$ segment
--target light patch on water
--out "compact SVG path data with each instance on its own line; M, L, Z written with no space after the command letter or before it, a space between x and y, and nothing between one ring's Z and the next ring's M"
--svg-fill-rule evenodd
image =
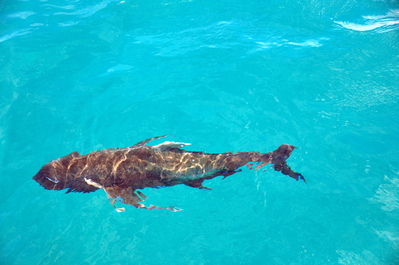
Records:
M278 47L282 45L281 43L275 42L259 42L261 41L255 43L259 45L259 48L263 49L267 49L275 47Z
M62 23L58 23L59 26L64 27L72 26L77 24L80 22L74 21L70 21L68 22Z
M341 100L338 100L338 105L345 107L356 107L358 111L369 108L370 106L374 106L392 103L396 101L396 100L399 95L399 91L393 87L385 87L381 85L376 85L365 82L348 82L343 86L347 86L350 93L345 92L341 94L344 96ZM326 94L330 98L335 98L336 92L330 91Z
M46 25L43 23L34 23L29 25L32 27L40 27Z
M71 15L83 17L88 17L107 7L107 5L114 1L104 1L95 5L84 8L73 12L59 12L52 14L55 15Z
M51 7L63 9L67 10L71 10L75 8L75 6L73 5L57 6L57 5L46 4L42 6L47 7Z
M235 24L229 21L222 21L205 26L186 29L180 31L154 35L135 36L134 44L149 44L156 47L159 51L154 55L161 56L167 56L165 57L181 55L189 52L204 48L221 49L226 49L239 45L235 38L239 37L234 28Z
M19 94L17 92L13 92L12 98L9 104L4 106L4 105L0 107L0 119L3 119L5 117L9 110L13 102L18 98Z
M118 65L111 67L110 68L106 70L106 72L98 76L99 77L103 77L108 75L111 74L119 73L128 72L133 69L133 66L129 65L119 64Z
M391 11L384 15L374 16L362 16L364 23L355 23L344 21L333 21L337 24L345 28L356 31L367 31L376 30L381 33L386 32L393 30L399 29L399 9Z
M380 237L387 241L392 242L393 242L395 246L399 246L399 232L381 231L375 231L379 237Z
M338 260L338 264L342 264L346 265L346 264L354 265L375 264L382 264L380 260L370 251L368 250L364 250L360 253L356 253L352 251L340 250L335 251L341 256Z
M8 15L8 17L13 18L18 18L25 19L30 16L36 14L35 12L31 11L22 11L24 12L20 12Z
M399 178L390 178L387 176L386 177L385 175L384 180L390 183L381 184L378 188L374 197L370 199L370 201L377 202L382 204L384 205L380 207L385 211L391 211L398 210L399 208Z
M132 67L131 65L127 65L119 64L115 66L108 69L107 72L108 73L110 73L122 71L127 71L133 68Z
M32 30L30 29L20 29L22 30L18 30L9 34L8 34L1 36L0 37L0 43L13 38L15 37L24 35L32 32Z
M235 21L221 21L206 26L186 29L180 31L154 35L135 36L134 44L148 44L156 47L159 51L154 55L161 56L174 56L179 55L196 50L204 48L221 49L239 48L246 49L249 54L264 50L282 46L287 47L293 47L297 48L308 47L314 48L323 46L323 42L330 39L325 37L313 38L301 37L298 42L298 38L292 39L285 39L280 36L270 36L266 39L252 38L251 26L246 24Z
M365 25L347 22L342 22L338 21L334 23L336 23L344 27L345 28L357 31L368 31L376 29L381 27L399 24L399 21L385 21L377 22L369 24L363 24Z
M307 40L303 42L298 43L296 42L287 42L288 45L300 46L305 47L321 47L322 45L318 40L310 39L312 40Z
M266 42L258 41L256 43L258 46L258 50L268 49L278 47L284 46L287 47L291 46L304 47L319 47L323 46L322 41L329 40L329 38L327 38L321 37L323 38L314 39L310 39L299 42L287 40L288 39L283 39L275 41Z

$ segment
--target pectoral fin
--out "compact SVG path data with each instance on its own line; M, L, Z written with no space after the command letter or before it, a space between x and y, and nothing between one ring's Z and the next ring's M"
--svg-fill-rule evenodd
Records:
M116 208L115 204L117 200L121 201L123 203L128 204L140 209L146 209L150 210L155 209L166 209L175 212L183 210L174 206L166 207L160 207L152 205L148 206L148 207L141 203L140 202L144 201L148 197L141 192L136 190L132 190L132 188L109 187L104 189L108 195L111 200L111 205L115 208L117 212L123 212L126 210L123 208Z
M185 182L184 184L190 187L202 189L213 190L210 188L202 185L202 184L204 180L200 179L196 179L198 180L193 180Z

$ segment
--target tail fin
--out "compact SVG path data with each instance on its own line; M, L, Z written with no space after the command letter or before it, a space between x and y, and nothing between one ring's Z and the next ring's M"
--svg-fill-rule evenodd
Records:
M273 168L277 171L281 171L284 175L287 175L293 178L298 181L298 180L302 180L306 183L307 182L303 175L299 173L294 171L287 165L286 160L288 159L292 152L296 147L291 145L286 144L282 144L284 145L279 146L276 150L271 153L268 153L268 158L270 162L270 163L274 164Z
M231 172L237 172L233 171L245 163L250 170L255 165L251 163L258 163L254 169L257 170L264 166L268 164L274 164L273 167L276 171L280 171L284 174L287 175L296 180L302 180L306 183L305 178L299 173L292 170L287 164L286 160L288 159L292 152L296 147L288 144L284 144L280 146L274 151L269 153L247 152L241 152L233 155L240 158L241 160L239 164L235 163L234 165L234 169L230 169Z

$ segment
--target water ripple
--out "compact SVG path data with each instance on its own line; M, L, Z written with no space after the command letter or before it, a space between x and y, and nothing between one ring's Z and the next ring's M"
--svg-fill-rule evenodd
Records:
M107 1L103 1L95 5L86 7L76 11L72 12L57 12L53 14L55 15L70 15L84 17L88 17L107 7L109 3L114 2L110 0ZM73 7L67 6L67 8L65 6L64 9L71 9Z
M376 16L362 16L363 20L363 23L355 23L344 21L333 21L337 24L345 28L356 31L368 31L375 30L380 33L386 32L399 29L399 9L395 9L397 10L392 10L387 13L388 14Z
M20 12L8 15L8 17L13 18L18 18L25 19L30 16L36 14L35 12L31 11L23 11L21 12Z
M20 29L22 30L18 30L13 32L12 33L1 36L0 37L0 43L13 38L19 36L27 34L32 32L32 29Z
M322 41L329 40L329 38L320 38L318 39L313 39L305 40L301 42L295 42L284 39L279 41L267 42L256 42L259 46L260 49L267 49L275 47L285 46L289 46L308 47L319 47L323 46Z
M398 210L399 208L399 178L390 178L387 176L386 177L385 175L384 180L390 183L381 184L378 188L374 197L369 200L374 201L375 201L385 205L381 206L381 208L386 211L391 211Z
M323 46L323 42L330 39L325 37L313 38L306 36L292 36L291 39L284 39L280 36L273 34L273 30L254 28L253 26L235 21L222 21L205 26L186 29L180 31L163 34L136 36L133 44L142 44L154 46L158 51L155 55L160 56L172 56L181 55L192 51L206 48L211 49L233 49L241 48L249 54L268 49L278 47L294 47L298 48L307 47L319 47ZM265 33L270 31L272 33Z

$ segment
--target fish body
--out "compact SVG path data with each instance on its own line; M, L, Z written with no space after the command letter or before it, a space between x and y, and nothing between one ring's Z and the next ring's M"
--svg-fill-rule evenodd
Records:
M286 164L286 160L295 148L291 145L281 145L277 150L267 153L249 152L210 154L203 152L185 151L183 147L190 144L173 142L167 142L154 146L145 145L150 141L161 138L166 136L161 136L148 139L130 147L101 150L84 155L75 152L45 164L33 178L45 188L52 190L59 190L68 189L67 192L92 192L98 189L104 189L117 211L124 211L124 208L116 208L114 204L118 200L124 203L132 205L137 208L156 209L167 209L173 211L181 210L176 207L169 207L145 206L140 202L148 198L138 189L151 188L157 188L184 184L188 186L203 189L210 189L202 185L204 180L211 179L219 176L226 177L240 171L242 166L247 165L250 169L256 165L256 169L268 164L274 164L273 168L297 180L305 180L301 174L294 171Z

